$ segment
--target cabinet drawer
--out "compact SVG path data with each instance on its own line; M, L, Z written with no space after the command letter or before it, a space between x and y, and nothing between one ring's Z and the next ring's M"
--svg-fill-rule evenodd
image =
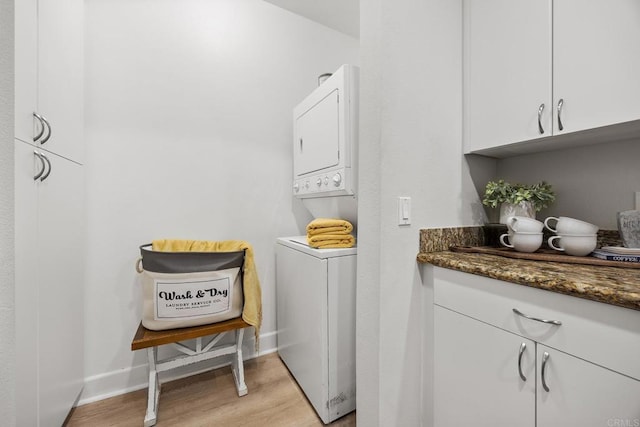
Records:
M640 311L632 310L493 279L438 267L434 267L434 303L489 324L520 335L551 347L640 380ZM563 323L559 326L527 319L516 314L514 308L527 315L542 319L557 320Z

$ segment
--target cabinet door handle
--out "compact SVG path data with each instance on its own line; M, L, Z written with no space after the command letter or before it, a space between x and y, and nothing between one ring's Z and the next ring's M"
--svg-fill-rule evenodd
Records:
M542 319L530 316L525 314L521 312L517 309L513 307L513 312L522 317L539 322L550 324L552 324L558 326L562 325L562 322L557 320L552 320Z
M526 348L526 343L522 342L519 350L518 361L518 372L521 379L526 382L527 379L524 374L522 370L522 366L521 364L523 355Z
M558 102L557 107L557 111L558 127L561 132L564 129L561 118L561 114L563 105L563 99L560 99Z
M538 124L539 132L540 134L544 134L544 131L541 120L542 120L542 114L544 110L545 104L543 103L539 106L538 113Z
M546 392L549 392L550 390L547 384L545 379L547 362L550 356L548 352L544 351L542 359L541 372L541 380L543 388Z
M40 160L41 164L41 168L39 172L33 177L34 181L38 180L43 174L46 168L44 159L43 159L42 155L35 151L34 150L34 155Z
M45 125L41 116L35 112L33 112L33 116L39 121L40 125L40 133L39 131L38 135L34 136L33 139L34 142L38 141L39 138L41 138L45 131Z
M46 125L47 131L47 136L43 138L40 142L41 145L43 145L50 139L52 131L51 126L47 119L43 116L40 116L40 118L45 125Z
M48 178L50 174L52 169L51 164L48 158L44 154L40 154L41 158L45 161L48 167L47 173L40 177L40 180L41 182Z

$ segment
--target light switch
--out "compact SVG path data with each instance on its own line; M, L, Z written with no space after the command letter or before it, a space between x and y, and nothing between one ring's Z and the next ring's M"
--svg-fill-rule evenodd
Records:
M398 225L410 225L411 221L411 197L398 197Z

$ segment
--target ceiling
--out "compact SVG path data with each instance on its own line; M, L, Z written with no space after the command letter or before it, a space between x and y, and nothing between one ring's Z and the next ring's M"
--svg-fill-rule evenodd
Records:
M321 24L359 39L359 0L264 0L266 1L287 10Z

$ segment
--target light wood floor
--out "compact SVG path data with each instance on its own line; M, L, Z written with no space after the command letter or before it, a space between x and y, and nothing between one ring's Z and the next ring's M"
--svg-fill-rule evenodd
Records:
M226 427L240 426L245 427L300 427L323 426L321 421L289 372L276 353L245 361L245 379L249 393L245 396L238 398L231 370L227 367L163 384L160 398L157 427L219 426ZM66 423L66 427L83 426L99 427L108 426L141 426L146 412L147 389L137 391L78 407L73 410ZM331 427L347 427L356 425L356 416L354 412L330 424Z

